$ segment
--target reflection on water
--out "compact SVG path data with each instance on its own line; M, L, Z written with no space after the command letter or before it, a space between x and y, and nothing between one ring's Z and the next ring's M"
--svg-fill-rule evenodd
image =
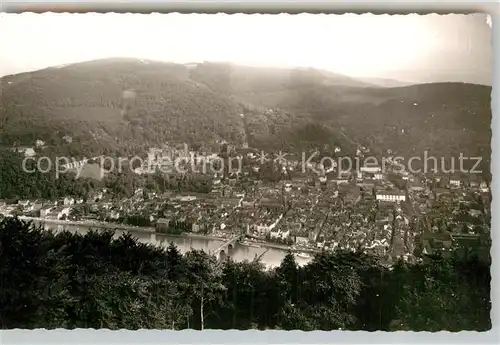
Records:
M252 247L243 245L236 243L233 249L228 250L226 249L224 255L229 255L234 261L242 261L246 260L250 261L257 257L262 255L261 262L268 267L274 267L280 264L286 253L286 251L278 249L262 247ZM156 234L156 240L154 244L167 248L171 241L177 246L183 254L192 249L201 250L209 252L217 249L224 242L220 240L178 237L171 237L161 234ZM68 225L46 224L44 226L45 229L51 229L56 232L60 232L65 230L73 233L77 232L83 234L88 232L89 228L80 226ZM151 243L150 235L148 233L136 232L132 232L133 236L138 238L139 241L145 243ZM310 261L311 259L296 257L296 261L301 265ZM129 231L116 229L114 237L116 238Z

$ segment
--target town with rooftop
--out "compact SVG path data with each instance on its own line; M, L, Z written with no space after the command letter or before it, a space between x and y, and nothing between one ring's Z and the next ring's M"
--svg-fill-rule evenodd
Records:
M220 152L208 154L179 144L150 149L141 164L133 169L133 174L141 177L162 176L164 183L172 179L186 181L203 178L203 184L199 192L188 192L176 187L161 191L150 186L135 189L133 195L118 199L107 187L94 191L85 199L69 195L58 200L0 200L0 217L18 216L48 224L62 224L85 225L158 234L228 240L236 236L241 245L292 250L298 257L309 258L316 252L343 249L368 253L381 257L389 264L399 259L414 262L436 254L449 255L454 251L466 255L472 251L479 255L489 255L490 237L490 209L491 195L489 186L480 174L426 172L413 174L390 165L368 164L345 171L334 163L327 167L317 160L305 161L303 157L285 154L273 155L244 146L239 148L222 141ZM230 160L241 163L231 171L219 163ZM369 149L361 146L357 151L357 157L363 159L371 153ZM36 159L36 152L32 149L22 150L27 159ZM98 158L91 162L87 160L79 165L102 165ZM340 155L340 147L334 150ZM69 171L79 163L73 163Z

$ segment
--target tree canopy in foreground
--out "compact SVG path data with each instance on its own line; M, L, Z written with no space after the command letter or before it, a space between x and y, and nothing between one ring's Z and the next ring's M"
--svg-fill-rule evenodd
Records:
M141 243L128 234L115 239L112 231L91 231L84 235L66 232L54 234L15 218L6 218L0 222L0 322L2 328L65 328L154 329L262 329L307 330L399 330L452 331L471 330L484 331L490 329L490 263L473 258L434 259L415 265L399 263L390 268L382 266L376 258L349 252L326 252L316 255L309 264L299 267L290 252L278 267L267 271L261 262L220 262L204 252L193 250L183 255L172 243L166 250Z

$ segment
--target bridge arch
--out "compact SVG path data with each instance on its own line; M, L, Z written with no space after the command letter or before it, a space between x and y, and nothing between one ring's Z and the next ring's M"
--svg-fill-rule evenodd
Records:
M216 256L220 256L220 253L223 252L227 255L227 251L229 251L233 249L236 242L240 241L245 236L243 235L237 235L221 244L218 248L210 252Z
M227 258L227 255L225 251L224 250L220 250L219 254L218 255L219 260L223 261L224 260Z

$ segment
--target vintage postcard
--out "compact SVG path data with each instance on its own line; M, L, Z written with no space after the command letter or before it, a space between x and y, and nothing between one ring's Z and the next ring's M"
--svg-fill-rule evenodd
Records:
M1 15L0 24L0 325L2 329L60 328L197 330L410 331L490 331L491 164L491 121L492 63L491 22L486 14L454 15L379 15L113 14L26 13Z

